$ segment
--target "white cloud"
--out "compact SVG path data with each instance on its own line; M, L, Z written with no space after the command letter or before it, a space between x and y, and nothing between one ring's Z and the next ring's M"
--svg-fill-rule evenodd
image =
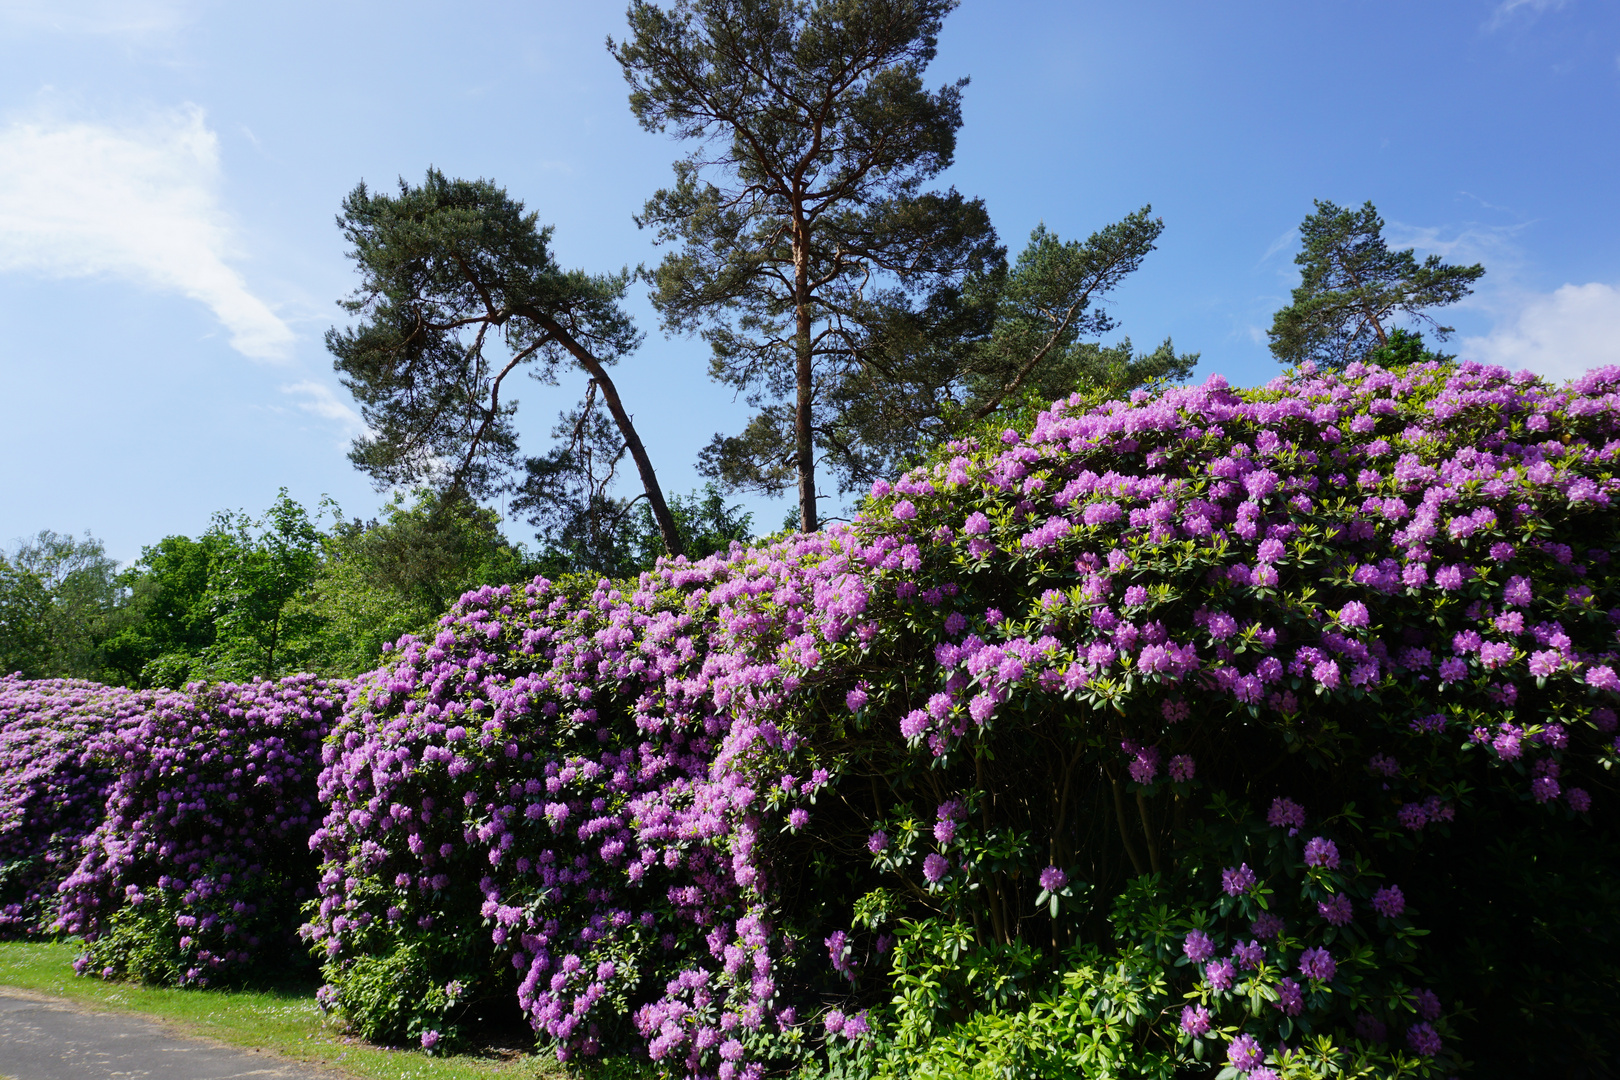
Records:
M114 36L139 39L172 34L189 21L188 5L177 0L0 0L0 22L32 29L69 33Z
M1291 227L1272 242L1260 259L1261 264L1267 261L1272 257L1295 243L1299 235L1297 228Z
M1552 293L1530 296L1512 317L1498 324L1487 336L1463 338L1458 349L1460 357L1504 366L1512 370L1527 369L1556 380L1567 380L1595 367L1620 364L1620 287L1599 283L1566 284Z
M1560 10L1568 4L1570 0L1503 0L1494 8L1491 20L1487 25L1487 30L1495 30L1504 24L1518 12L1526 9L1533 17L1550 10Z
M303 396L306 400L299 402L298 407L304 411L328 420L335 421L343 427L346 439L367 431L368 427L359 413L339 398L329 386L312 380L304 380L280 387L283 392Z
M206 304L231 334L232 345L242 354L259 359L280 359L294 338L289 328L226 261L234 253L231 224L219 204L220 173L217 137L206 126L202 111L193 106L126 128L59 122L16 122L0 130L0 269L57 277L110 276L164 292L176 292Z

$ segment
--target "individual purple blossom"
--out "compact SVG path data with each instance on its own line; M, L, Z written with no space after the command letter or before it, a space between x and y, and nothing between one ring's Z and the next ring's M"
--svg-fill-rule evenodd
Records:
M851 712L859 712L866 704L869 699L867 691L857 686L846 693L846 705Z
M917 511L913 503L908 500L902 499L895 503L891 511L892 516L898 520L910 520L916 517Z
M1288 827L1291 836L1305 825L1305 813L1304 808L1292 800L1285 797L1278 797L1273 800L1267 816L1267 823L1274 827Z
M1327 900L1318 902L1318 915L1332 926L1341 927L1349 924L1353 917L1352 905L1349 897L1341 893L1333 896Z
M846 1017L842 1030L843 1037L850 1040L857 1040L867 1035L870 1030L867 1010L863 1010L856 1014Z
M1256 1039L1247 1033L1241 1033L1228 1044L1227 1056L1228 1062L1233 1068L1246 1073L1257 1068L1263 1063L1264 1053Z
M1442 1004L1438 996L1433 990L1425 988L1415 991L1409 996L1414 1009L1421 1019L1432 1021L1438 1019L1442 1011Z
M1372 901L1373 908L1381 916L1387 918L1396 918L1403 914L1405 909L1405 898L1399 886L1392 885L1383 887L1375 891Z
M1303 989L1297 981L1290 977L1284 977L1277 986L1277 1001L1273 1004L1286 1015L1291 1017L1299 1015L1303 1009Z
M1308 978L1323 981L1331 981L1336 973L1336 963L1326 949L1319 947L1307 948L1301 955L1298 970Z
M955 840L957 826L955 820L945 819L936 822L933 828L933 834L936 842L943 846L949 845Z
M926 880L930 883L936 883L944 878L949 868L949 862L943 855L936 853L931 853L924 859L923 868L923 873Z
M1262 541L1258 546L1256 553L1256 560L1263 564L1273 564L1281 560L1285 554L1285 548L1282 542L1274 538L1269 538Z
M1467 662L1459 657L1451 657L1441 661L1438 668L1438 672L1443 682L1448 683L1455 683L1467 676Z
M1233 957L1240 967L1246 970L1256 970L1264 958L1264 946L1257 940L1251 940L1245 943L1240 941L1233 949Z
M1303 859L1308 866L1336 869L1340 866L1340 857L1335 842L1317 835L1306 842Z
M1572 787L1565 794L1565 800L1572 810L1578 813L1585 813L1590 810L1592 803L1591 797L1587 791L1578 787Z
M1227 895L1236 896L1246 893L1255 887L1258 881L1256 873L1245 863L1236 868L1227 868L1222 871L1222 888Z
M1442 1040L1430 1023L1422 1022L1409 1027L1407 1033L1407 1043L1412 1050L1422 1056L1431 1057L1439 1053L1442 1047Z
M929 728L929 718L927 712L922 709L914 709L902 718L900 725L901 734L909 740L920 736Z
M438 1043L441 1037L440 1032L436 1030L425 1030L420 1037L420 1044L423 1050L432 1050Z
M1052 893L1058 892L1066 886L1069 880L1067 874L1062 870L1054 866L1049 866L1042 870L1039 876L1039 884L1044 891Z
M1271 940L1277 938L1285 928L1285 922L1278 916L1268 912L1260 915L1251 923L1251 932L1258 938L1262 940Z
M1195 963L1201 963L1211 958L1215 951L1213 942L1209 936L1201 930L1195 929L1186 935L1183 945L1183 950L1188 959Z
M870 852L875 855L880 853L887 849L890 839L886 832L880 829L871 834L867 842L867 847Z
M791 829L795 831L801 830L808 825L810 817L809 811L802 807L795 807L788 813L788 822Z
M1134 757L1127 770L1134 781L1144 785L1152 783L1157 776L1159 769L1159 751L1157 747L1146 747L1134 749Z
M1183 1007L1180 1024L1183 1031L1188 1035L1195 1038L1203 1036L1210 1030L1211 1024L1210 1018L1207 1008L1199 1003Z
M1194 778L1196 769L1195 762L1191 755L1181 754L1172 757L1169 762L1168 771L1172 780L1178 782L1188 782Z
M1225 959L1208 962L1204 968L1204 977L1212 989L1218 992L1223 992L1231 989L1235 980L1235 969L1231 960Z
M1363 628L1368 626L1370 621L1369 613L1365 604L1359 601L1351 601L1343 606L1338 613L1338 618L1341 625L1350 628Z
M1434 573L1434 584L1442 590L1454 591L1462 587L1463 581L1463 571L1461 567L1454 565L1448 565L1442 567Z

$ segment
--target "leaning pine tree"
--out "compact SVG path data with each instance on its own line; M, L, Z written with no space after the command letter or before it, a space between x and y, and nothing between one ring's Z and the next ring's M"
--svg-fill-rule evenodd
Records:
M434 1044L460 1032L470 1001L513 1000L561 1056L646 1055L662 1075L734 1078L772 1075L1448 1077L1477 1060L1504 1074L1600 1075L1616 1065L1620 845L1615 844L1620 592L1613 563L1620 368L1560 388L1490 367L1428 365L1287 376L1248 392L1220 381L1100 404L1073 397L1000 436L957 442L934 464L876 488L854 525L693 563L666 560L636 581L570 590L546 582L469 594L432 641L405 639L396 662L362 684L326 749L322 895L310 930L336 1000L365 1031Z

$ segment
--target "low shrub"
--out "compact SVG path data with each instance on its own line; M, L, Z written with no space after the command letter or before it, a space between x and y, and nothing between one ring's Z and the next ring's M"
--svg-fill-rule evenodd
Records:
M83 841L81 861L63 884L58 929L83 936L88 949L77 965L81 972L179 985L213 985L284 972L304 955L295 938L300 905L313 891L315 860L308 848L309 833L318 817L315 783L322 741L331 728L348 685L302 675L271 682L187 686L185 692L156 698L132 723L90 739L87 752L112 764L116 775L107 795L105 820Z
M1495 368L1426 366L1291 375L1251 392L1209 383L1097 405L1075 396L995 440L958 442L932 465L876 488L853 527L692 563L666 562L636 582L469 593L432 641L404 639L396 663L361 682L326 752L321 898L309 928L336 1001L372 1030L431 1043L456 1036L459 1002L511 996L563 1056L644 1052L662 1072L730 1080L798 1069L808 1075L1449 1076L1476 1057L1496 1071L1599 1075L1614 1065L1620 863L1614 842L1618 591L1614 573L1620 368L1560 388Z
M0 936L34 936L46 931L54 920L57 887L79 860L78 846L100 823L115 770L89 750L93 742L134 723L158 696L72 679L28 680L12 675L0 679Z

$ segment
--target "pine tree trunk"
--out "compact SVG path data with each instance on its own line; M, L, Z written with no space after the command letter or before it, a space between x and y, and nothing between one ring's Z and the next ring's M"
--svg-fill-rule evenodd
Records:
M796 460L802 532L816 532L819 526L816 501L814 448L812 422L813 384L812 341L812 317L809 291L808 242L801 223L799 236L794 239L796 332L795 336L797 393L795 415Z

